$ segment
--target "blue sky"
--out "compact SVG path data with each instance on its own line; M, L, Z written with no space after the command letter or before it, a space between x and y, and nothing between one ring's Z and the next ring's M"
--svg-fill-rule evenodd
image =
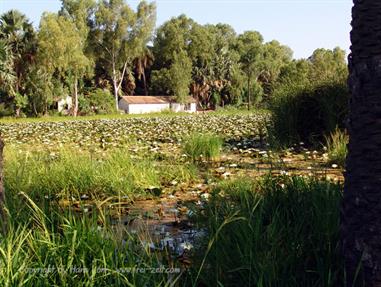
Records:
M266 42L275 39L288 46L294 51L294 58L309 57L316 48L327 48L331 49L337 46L349 51L350 42L349 38L352 1L347 0L220 0L157 0L157 26L168 20L183 13L202 24L210 23L215 24L220 22L229 24L234 27L236 31L240 33L247 30L257 30L263 35ZM58 11L60 7L60 0L0 0L0 14L10 9L17 9L24 13L38 26L41 14L45 11ZM139 1L127 1L132 7L136 7Z

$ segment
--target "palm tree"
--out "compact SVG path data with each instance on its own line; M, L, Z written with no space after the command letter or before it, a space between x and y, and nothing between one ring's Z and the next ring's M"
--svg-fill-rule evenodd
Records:
M5 41L0 40L0 88L8 92L13 91L13 85L15 81L15 76L13 70L13 58L9 47L5 42Z
M145 47L143 53L138 57L134 60L134 64L137 77L139 81L142 80L143 82L144 89L145 95L148 95L147 83L146 76L146 70L150 68L153 64L154 60L154 57L152 52L149 48Z
M4 201L4 197L3 180L3 172L2 174L3 166L3 152L4 144L0 135L0 206ZM1 210L0 211L0 216L1 214ZM1 205L0 208L1 209Z
M349 57L349 84L351 92L350 111L348 122L348 128L350 137L346 167L344 193L342 209L341 226L342 246L345 263L346 279L346 286L381 286L381 151L381 20L381 2L373 0L354 0L354 6L352 12L351 53Z
M33 27L25 15L16 10L10 10L2 15L0 19L0 39L7 44L12 54L13 60L13 66L14 74L16 78L13 87L14 94L9 96L21 95L25 93L25 85L24 85L29 65L34 61L37 48L37 38ZM17 114L21 111L17 108Z

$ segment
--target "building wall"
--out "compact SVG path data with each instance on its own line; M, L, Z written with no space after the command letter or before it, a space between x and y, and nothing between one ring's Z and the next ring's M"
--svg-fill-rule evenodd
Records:
M184 104L175 103L169 104L171 103L153 104L128 104L125 100L121 99L118 104L120 110L125 112L126 113L131 114L135 114L150 113L159 112L163 111L167 109L170 109L175 112L196 112L196 103L189 103L186 110Z
M120 101L119 99L118 106L118 107L120 111L124 111L125 113L129 113L129 106L127 102L125 100L121 99Z
M166 104L127 104L128 108L126 112L130 114L134 114L151 113L160 112L162 111L170 108L169 103L164 103Z
M171 106L171 110L175 112L196 112L196 103L184 104L176 103L172 103Z
M197 113L197 104L195 103L191 103L191 106L189 112L195 113L196 111Z
M63 112L65 110L69 110L71 109L73 104L72 99L72 97L68 96L64 99L62 99L57 102L57 108L58 112Z

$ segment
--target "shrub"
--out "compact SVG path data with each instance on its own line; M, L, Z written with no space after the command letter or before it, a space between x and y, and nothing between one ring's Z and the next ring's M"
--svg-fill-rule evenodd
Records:
M327 148L329 161L330 164L337 164L342 167L344 167L347 154L347 146L349 139L349 138L346 132L341 131L340 129L336 128L336 130L329 135L326 139Z
M208 134L194 134L185 139L185 144L183 145L183 149L184 153L190 157L194 161L199 161L203 159L209 161L215 159L219 157L222 146L222 139L216 135Z
M329 82L314 86L300 87L302 86L286 87L279 91L273 98L271 109L273 113L275 137L284 145L286 145L300 141L311 143L324 140L324 135L328 134L334 131L337 126L343 128L346 115L347 115L347 105L349 94L345 82Z
M94 114L109 114L115 112L115 105L114 98L108 90L99 89L99 88L81 98L80 97L79 106L81 113L89 115Z

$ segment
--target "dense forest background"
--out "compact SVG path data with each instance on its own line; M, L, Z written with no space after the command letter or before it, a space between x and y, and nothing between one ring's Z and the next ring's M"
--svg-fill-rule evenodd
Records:
M134 11L124 0L105 1L87 0L62 0L61 10L57 13L44 13L37 31L26 16L14 9L5 13L0 18L0 116L38 116L57 113L55 106L56 101L69 95L74 99L73 115L112 113L116 111L118 98L123 95L173 95L182 102L189 94L198 100L199 109L213 109L230 106L249 108L269 108L277 112L281 119L277 125L298 125L301 134L308 126L308 132L325 128L332 130L338 123L343 124L348 95L346 87L347 67L344 50L337 48L330 50L317 48L308 59L293 59L293 50L275 40L266 43L258 31L248 31L238 35L229 24L201 25L184 15L172 18L155 30L156 10L155 4L142 1ZM286 121L281 115L291 109L305 116L294 115ZM288 137L292 136L287 126L282 126L279 130L284 130ZM310 117L315 117L317 121L303 121Z

